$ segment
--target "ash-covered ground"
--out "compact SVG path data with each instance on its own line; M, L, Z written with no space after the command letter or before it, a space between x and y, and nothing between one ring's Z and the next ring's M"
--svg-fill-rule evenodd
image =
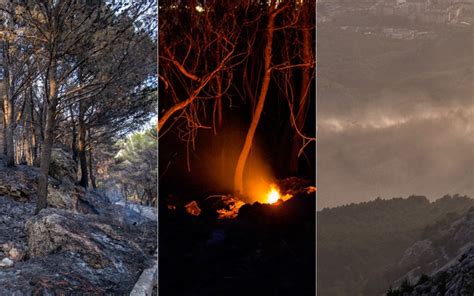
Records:
M37 169L21 165L14 168L0 167L0 286L2 295L100 295L109 294L120 295L129 293L144 269L153 266L156 259L154 255L157 245L157 229L156 220L146 218L131 207L112 203L103 193L81 190L65 181L69 172L61 169L68 167L59 165L50 180L49 207L35 216L34 211L36 204ZM59 161L59 156L52 161Z

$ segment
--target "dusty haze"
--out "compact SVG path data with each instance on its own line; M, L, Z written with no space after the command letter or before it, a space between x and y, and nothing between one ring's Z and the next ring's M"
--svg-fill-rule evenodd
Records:
M377 198L406 197L413 194L424 195L433 200L447 194L459 193L474 196L473 170L474 166L474 133L473 129L474 91L473 69L474 65L472 29L426 25L409 29L415 30L416 38L395 38L386 34L388 27L404 28L403 24L370 24L362 28L322 22L318 30L318 133L318 209L371 200ZM416 35L420 32L429 32L426 34Z

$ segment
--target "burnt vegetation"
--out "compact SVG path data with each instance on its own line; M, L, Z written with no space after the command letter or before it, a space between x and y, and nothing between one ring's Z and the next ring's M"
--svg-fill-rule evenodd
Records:
M157 21L154 1L0 1L0 95L2 103L0 130L0 243L1 293L10 295L81 294L129 294L143 269L154 263L153 255L156 249L156 208L157 192L156 188L157 146L156 126L151 121L156 114L157 85L156 76L156 41ZM134 175L127 176L127 170L133 167Z

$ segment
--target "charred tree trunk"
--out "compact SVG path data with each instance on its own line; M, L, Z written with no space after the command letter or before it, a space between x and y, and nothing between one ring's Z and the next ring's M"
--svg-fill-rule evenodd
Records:
M11 101L8 97L8 95L4 95L4 114L5 132L6 162L7 166L11 167L15 165L15 157L14 150L15 152L14 141L14 127L15 123L14 114L14 107Z
M15 112L14 107L14 99L12 95L10 82L9 55L8 41L3 41L2 47L3 57L2 55L3 63L3 92L4 90L3 99L4 133L6 164L7 166L11 167L15 165L15 155L14 138L15 120L14 116Z
M72 156L73 160L77 163L77 132L76 123L74 119L73 106L72 108L72 104L69 109L71 117L72 131L72 138L71 142Z
M311 31L309 21L309 6L302 10L303 27L302 31L303 39L302 55L303 63L309 65L302 68L302 78L300 88L300 97L298 109L295 117L294 128L294 132L290 157L289 172L294 175L298 174L298 167L299 152L303 144L303 139L299 133L303 130L308 108L309 96L309 92L311 81L311 64L313 56L312 57L311 38Z
M88 186L88 170L86 150L86 132L85 115L86 107L82 101L79 104L78 128L78 147L77 151L81 170L81 177L79 183L80 186L87 188Z
M49 89L48 98L48 102L46 112L46 123L44 133L44 139L41 151L40 172L38 186L38 199L35 214L38 214L40 210L46 208L47 204L48 184L48 178L51 159L52 148L54 143L54 131L56 120L56 114L58 101L56 81L56 65L52 60L48 75L48 85Z
M244 144L239 157L235 171L233 186L235 194L244 194L244 183L243 185L245 167L253 142L255 132L259 122L264 105L267 93L271 78L271 62L273 38L275 27L274 22L277 15L281 8L277 10L273 10L275 6L272 0L269 10L268 22L266 29L266 44L264 52L264 77L260 88L260 92L250 126L247 133Z
M91 143L89 146L89 155L88 159L89 169L90 179L92 188L95 189L97 188L96 183L94 171L93 164L93 148Z
M30 120L31 137L30 146L32 157L32 165L35 166L37 165L38 147L38 136L37 129L36 125L34 108L35 108L34 104L33 91L31 87L30 89L30 102L31 106L30 110L30 114L31 122Z

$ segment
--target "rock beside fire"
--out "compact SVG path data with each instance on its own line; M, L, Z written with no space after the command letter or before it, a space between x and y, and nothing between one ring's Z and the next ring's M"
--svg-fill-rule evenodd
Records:
M230 195L211 195L204 200L202 208L206 211L210 211L217 214L217 219L232 219L237 217L239 210L245 203L241 200L237 198Z
M196 201L193 201L185 205L186 212L190 214L191 215L195 216L199 216L201 214L201 210L198 205Z
M306 194L310 194L316 191L316 187L312 185L312 181L306 179L302 179L297 177L290 177L285 179L277 181L277 184L281 191L283 195L287 194L295 196L295 195Z
M192 216L179 208L175 210L163 209L160 213L160 226L170 230L160 236L160 267L168 272L160 274L161 288L160 292L165 295L240 295L267 295L277 291L278 295L314 295L315 261L315 242L307 239L315 236L315 225L316 202L314 192L309 192L303 188L302 193L277 204L266 204L256 203L243 205L234 219L219 219L218 211L226 208L232 197L217 195L204 200L199 203L202 213L198 216Z

